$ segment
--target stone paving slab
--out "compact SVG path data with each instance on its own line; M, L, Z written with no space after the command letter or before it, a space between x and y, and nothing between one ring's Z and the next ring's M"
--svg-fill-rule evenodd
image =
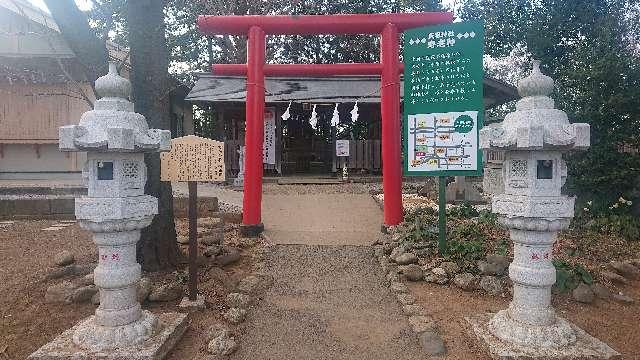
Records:
M546 359L622 359L621 355L616 351L604 343L573 324L569 323L570 327L576 332L577 341L574 345L565 347L545 349L543 348L534 348L509 344L499 339L492 334L487 327L487 325L493 314L487 313L465 318L465 319L470 326L469 331L471 336L477 338L480 345L485 348L493 359L510 359L517 360Z
M177 313L166 313L158 315L160 330L156 335L138 346L118 349L111 351L97 352L85 350L76 346L73 342L72 337L76 329L83 321L63 333L51 342L43 346L28 357L28 360L160 360L165 358L168 353L180 339L186 330L188 325L187 314Z

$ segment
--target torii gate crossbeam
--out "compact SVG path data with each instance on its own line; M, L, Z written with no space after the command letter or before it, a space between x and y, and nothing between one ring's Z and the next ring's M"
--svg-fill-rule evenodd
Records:
M403 66L399 61L399 32L411 28L453 22L453 14L445 12L423 13L357 14L292 16L199 16L197 22L200 30L207 35L247 35L247 64L218 64L212 66L212 71L218 74L247 75L246 93L245 171L243 203L243 233L247 236L257 236L264 228L261 219L262 181L263 172L262 155L264 124L265 74L285 76L377 75L381 75L382 154L384 205L384 226L396 225L403 221L402 194L400 96L400 72ZM273 35L354 34L377 34L381 35L380 48L380 62L372 64L265 64L266 34Z

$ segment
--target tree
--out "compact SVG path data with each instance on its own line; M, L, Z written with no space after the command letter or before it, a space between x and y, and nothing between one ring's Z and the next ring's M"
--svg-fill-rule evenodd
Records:
M606 202L621 195L632 196L637 189L637 180L640 175L640 155L618 151L622 144L638 149L640 137L640 72L637 45L634 40L638 38L638 24L629 14L638 11L636 0L600 0L550 1L534 2L527 0L466 0L460 13L463 18L481 18L485 20L487 53L494 56L502 56L522 45L537 59L541 60L547 73L556 80L556 93L557 107L567 112L572 122L588 122L591 126L591 148L587 151L574 154L568 163L569 171L567 190Z
M93 88L96 79L106 73L108 69L108 54L104 43L99 40L94 31L90 28L87 17L76 5L74 0L44 0L44 1L68 45L74 53L78 62L82 67L87 80Z
M165 0L137 0L127 2L128 39L130 48L132 94L136 111L144 115L151 128L170 130L170 80L168 71L169 57L165 35L164 10ZM145 154L145 160L148 170L148 177L145 193L158 198L159 213L154 219L151 225L143 230L139 245L139 255L141 263L146 270L152 271L176 267L178 253L173 212L173 201L171 183L160 181L160 157L158 153Z
M168 54L165 37L164 18L164 1L158 0L127 1L126 13L128 15L125 34L129 34L130 54L132 68L131 81L136 111L144 115L151 128L170 129L170 105L169 101L170 83L168 73ZM145 155L148 172L148 178L145 192L158 198L159 204L159 213L148 228L143 230L138 253L143 269L152 271L173 268L177 263L177 250L171 184L160 182L160 173L159 153ZM80 11L73 0L45 0L65 39L84 68L87 79L93 84L98 77L106 73L108 56L105 44L106 39L100 40L90 27L85 14ZM96 3L94 14L102 10L102 14L113 19L93 23L102 24L101 32L105 37L111 26L116 26L114 19L119 19L121 27L122 15L116 16L100 7L103 3ZM122 6L110 8L115 9L122 12ZM114 6L109 2L105 2L106 6Z

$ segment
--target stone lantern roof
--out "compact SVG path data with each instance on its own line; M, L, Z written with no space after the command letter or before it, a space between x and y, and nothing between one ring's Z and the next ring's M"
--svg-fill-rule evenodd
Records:
M530 75L518 82L518 92L522 98L516 104L516 111L508 114L499 126L482 129L480 133L480 148L485 149L492 148L502 150L538 150L542 149L575 150L580 150L588 148L590 143L590 125L583 123L570 124L566 113L555 108L554 100L549 97L554 90L554 80L540 72L540 61L533 61L533 69Z
M153 152L170 150L170 132L166 130L149 129L144 116L134 112L134 104L128 100L131 90L130 82L118 74L116 64L111 62L109 66L109 73L96 80L95 87L100 99L95 102L94 109L83 114L78 125L63 126L59 130L59 147L61 151L131 152Z

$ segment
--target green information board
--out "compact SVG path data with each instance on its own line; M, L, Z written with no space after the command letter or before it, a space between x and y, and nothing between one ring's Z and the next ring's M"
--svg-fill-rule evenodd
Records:
M482 160L478 145L479 131L483 123L483 23L478 21L469 21L412 29L404 32L404 156L404 175L443 176L453 175L476 176L482 175Z

